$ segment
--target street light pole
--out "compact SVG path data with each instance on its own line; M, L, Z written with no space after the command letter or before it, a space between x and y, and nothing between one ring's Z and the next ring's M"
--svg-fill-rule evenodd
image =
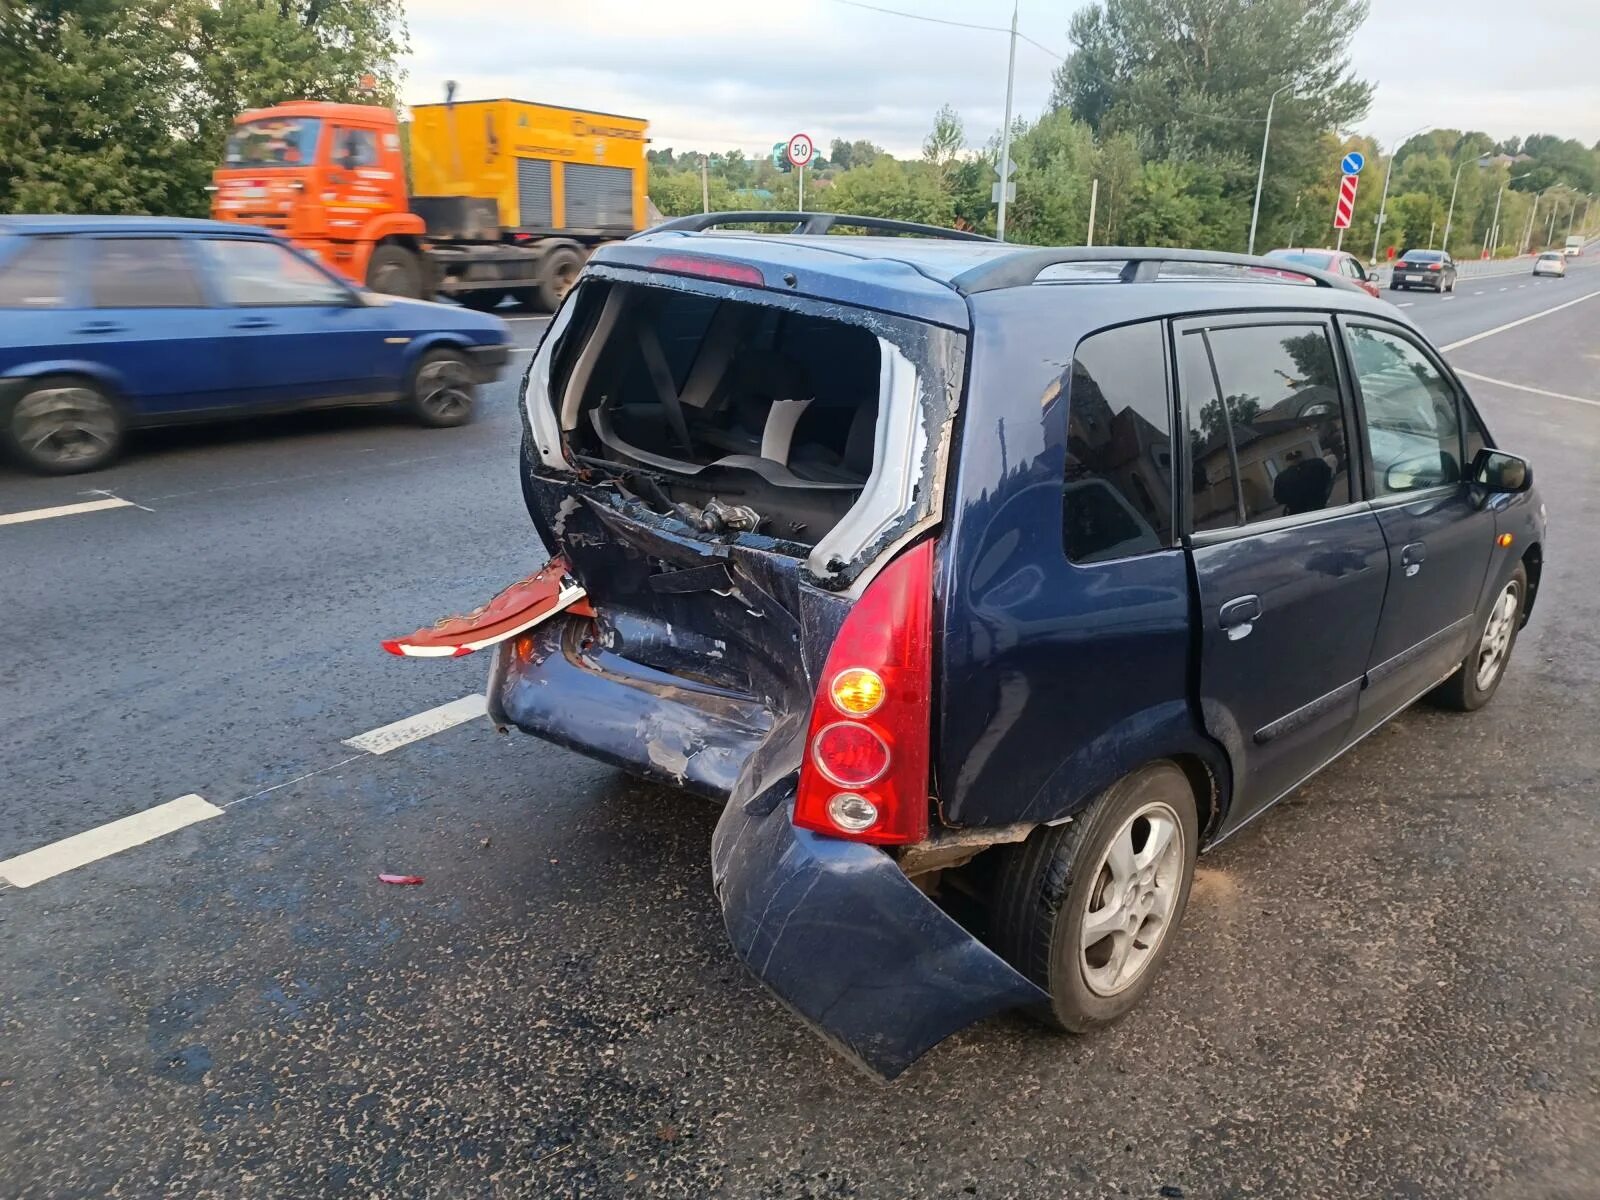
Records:
M1453 214L1461 173L1467 163L1463 162L1458 167L1455 177L1445 225L1441 247L1442 252L1448 254L1448 244L1452 226Z
M1010 44L1004 121L1001 150L999 176L999 194L996 231L997 239L1004 242L1006 233L1007 196L1010 167L1010 150L1018 17L1017 6L1014 2L1013 14L1010 29Z
M1399 148L1405 144L1406 140L1428 127L1423 126L1401 137L1396 145L1395 151L1390 153L1380 203L1380 210L1376 220L1373 244L1370 261L1377 262L1378 247L1386 217L1386 200L1395 159Z
M1292 82L1277 89L1271 94L1267 113L1260 160L1247 248L1247 253L1253 255L1264 179L1264 173L1274 106L1277 95L1294 87Z
M1497 194L1497 202L1490 229L1490 258L1497 257L1497 253L1499 241L1499 229L1498 220L1506 184L1502 184Z

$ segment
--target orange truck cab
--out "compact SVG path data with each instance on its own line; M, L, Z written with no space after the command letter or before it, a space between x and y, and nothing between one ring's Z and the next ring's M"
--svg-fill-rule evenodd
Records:
M425 296L430 274L424 258L424 220L410 210L398 125L393 111L379 106L301 101L242 113L229 136L223 164L214 172L213 216L272 229L356 284L401 295Z

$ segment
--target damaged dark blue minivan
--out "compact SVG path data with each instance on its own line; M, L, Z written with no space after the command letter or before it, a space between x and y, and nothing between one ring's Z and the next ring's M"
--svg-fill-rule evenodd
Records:
M522 386L524 496L552 558L547 589L495 648L488 700L493 719L723 805L711 850L713 884L737 955L801 1018L854 1060L890 1078L951 1032L1002 1009L1024 1008L1058 1029L1085 1033L1120 1017L1150 988L1183 914L1196 858L1420 696L1471 711L1492 697L1541 582L1545 520L1527 462L1496 448L1461 384L1426 338L1396 310L1332 276L1282 263L1195 251L1016 247L954 232L827 214L716 214L677 221L596 253L550 327Z

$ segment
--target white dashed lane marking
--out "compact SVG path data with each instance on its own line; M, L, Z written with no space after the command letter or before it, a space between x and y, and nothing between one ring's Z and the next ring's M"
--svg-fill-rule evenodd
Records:
M115 497L106 498L59 506L5 514L0 514L0 526L24 523L125 507L138 507L130 501Z
M483 694L473 694L345 740L344 745L376 755L382 755L418 740L487 714L486 699Z
M26 888L66 872L146 843L200 821L220 816L223 811L193 793L158 806L106 824L0 862L0 878L15 888Z
M1600 295L1600 291L1594 291L1552 307L1456 341L1439 348L1448 352L1520 326L1532 321L1584 302Z
M1472 372L1458 369L1455 374L1480 382L1532 394L1571 402L1594 407L1600 407L1600 400L1566 394L1486 376Z

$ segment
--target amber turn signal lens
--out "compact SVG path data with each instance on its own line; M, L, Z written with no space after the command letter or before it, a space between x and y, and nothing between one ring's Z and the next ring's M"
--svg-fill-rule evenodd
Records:
M1502 533L1496 538L1497 545L1503 548L1511 545L1514 539L1512 533Z
M883 703L885 696L885 685L878 673L866 668L848 668L835 676L830 687L830 692L834 705L843 713L853 716L866 716L876 711Z

